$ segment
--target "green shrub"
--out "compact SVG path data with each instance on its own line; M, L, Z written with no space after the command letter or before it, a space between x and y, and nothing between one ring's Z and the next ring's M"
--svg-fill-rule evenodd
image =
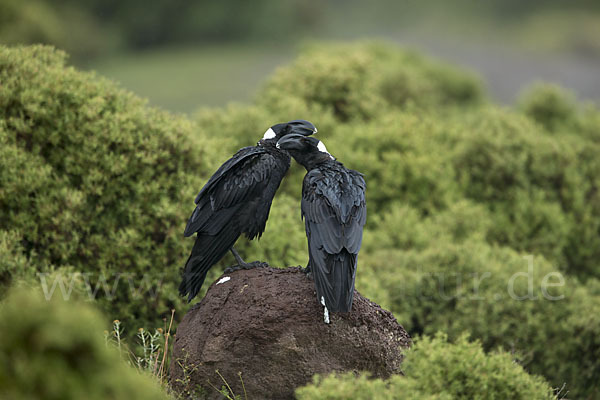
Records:
M543 255L562 269L583 279L598 276L597 262L600 246L600 213L597 188L599 184L600 162L592 155L600 151L597 143L572 134L549 134L525 117L516 113L487 106L463 112L438 113L413 109L385 114L372 121L357 121L330 126L328 130L321 129L317 135L326 143L330 151L347 166L364 173L367 181L368 227L377 232L381 243L398 232L382 217L397 208L407 205L416 211L419 218L444 212L452 205L466 200L488 212L484 219L488 221L484 234L488 242L508 246L515 249ZM303 176L294 172L284 182L282 190L296 197Z
M303 103L310 109L312 114L331 113L340 121L354 120L358 119L369 120L381 115L386 111L396 110L410 104L425 107L465 105L475 104L482 101L482 90L479 81L469 74L439 63L435 63L415 52L399 51L393 46L376 43L365 43L358 45L317 45L304 51L291 66L279 69L259 94L258 103L272 110L292 109Z
M527 252L541 254L564 270L583 279L598 276L597 262L600 236L596 234L600 226L599 191L600 161L591 155L600 151L598 144L573 134L549 134L525 117L516 113L487 106L459 113L451 112L440 114L421 110L387 113L372 121L341 124L319 133L332 153L348 166L364 173L367 181L368 227L384 236L396 235L397 229L379 221L385 221L384 215L399 206L408 205L416 211L420 218L446 211L452 205L466 200L489 212L485 218L490 220L484 232L487 241ZM299 187L300 177L291 176L284 184Z
M600 111L597 106L592 104L587 104L589 105L585 106L579 116L577 129L574 130L578 136L581 136L592 141L596 143L600 143Z
M453 241L458 242L469 240L481 241L485 238L492 224L492 219L490 213L485 207L467 200L462 200L449 205L447 209L436 213L427 218L423 217L415 208L399 203L390 207L390 211L376 213L371 216L371 224L365 232L361 250L367 255L382 249L407 250L415 250L422 251L428 247L440 242L444 243Z
M546 365L553 371L555 376L563 378L567 383L567 388L571 388L574 396L578 394L587 398L591 399L600 397L600 367L598 363L600 356L600 281L592 280L583 287L577 288L568 304L567 317L560 320L551 315L552 323L557 323L561 325L562 334L552 339L557 343L555 347L556 351L548 360Z
M105 344L101 335L104 318L89 306L65 302L57 298L47 302L38 291L20 289L12 291L0 305L0 338L0 397L7 399L54 399L58 400L77 399L168 399L167 395L163 393L156 381L127 366L116 351Z
M527 115L550 131L553 131L574 121L576 112L575 100L573 95L557 85L539 83L531 87L520 96L519 103L520 109Z
M412 335L427 334L444 331L452 338L458 338L464 331L481 341L486 350L501 348L513 352L528 371L545 376L556 388L566 384L571 394L592 396L600 369L597 359L600 348L597 338L600 333L600 325L596 324L594 310L600 307L600 296L559 273L554 267L540 256L530 260L508 248L493 247L473 238L460 243L451 243L448 238L433 236L427 248L404 251L396 250L380 250L361 257L356 286L363 294L391 309L399 321Z
M573 226L572 216L567 213L572 206L565 197L567 190L582 190L573 185L569 169L576 166L575 152L569 146L557 147L556 141L545 136L523 117L491 110L466 120L466 129L463 137L454 149L455 153L452 162L467 197L485 204L493 213L494 223L487 238L493 242L511 246L516 249L543 254L557 263L564 264L564 255Z
M188 249L181 233L191 209L190 204L206 175L211 158L210 149L197 145L192 134L193 124L184 119L147 107L143 101L120 89L110 82L65 66L65 55L47 47L34 46L23 48L0 48L0 164L0 182L2 186L0 224L20 233L23 250L39 273L67 265L82 273L88 273L94 286L104 277L110 290L115 290L111 299L101 289L97 297L113 317L133 316L144 326L156 325L148 322L182 305L176 293L177 280ZM147 282L159 290L155 299L145 289L134 294L126 277L132 277L136 289Z
M367 204L370 215L376 215L389 208L389 204L397 204L399 200L417 208L423 216L446 207L459 198L454 179L454 172L449 158L451 154L443 145L443 136L447 135L438 119L424 112L409 111L400 113L389 113L372 122L354 123L339 127L335 132L323 132L328 136L324 140L333 155L337 157L347 166L365 174L367 181Z
M21 245L21 237L17 232L0 230L0 296L6 289L17 277L21 279L26 279L27 275L31 273L31 271L28 267L28 261L23 253L23 249Z
M600 151L597 144L572 135L547 135L545 131L538 129L526 119L512 113L491 109L470 114L464 118L463 131L454 147L453 163L463 192L467 197L486 205L492 213L494 223L488 235L488 240L528 252L541 253L562 268L584 279L598 275L597 262L600 236L590 233L599 227L600 213L597 189L600 164L590 153Z
M497 352L486 354L478 342L469 342L466 336L462 336L454 343L449 343L446 336L440 333L431 338L426 336L418 340L407 353L403 363L404 376L396 375L386 380L378 379L370 379L365 375L355 377L352 373L313 378L313 384L297 389L296 394L299 400L320 399L406 399L517 399L554 399L552 388L540 377L528 375L523 368L514 362L510 354L505 352Z
M500 399L547 399L552 398L552 390L543 378L526 374L522 367L515 362L510 354L505 352L497 352L489 354L485 354L479 342L469 343L466 336L459 337L454 344L448 344L446 334L436 334L434 338L423 337L409 350L403 363L403 369L407 377L415 381L415 386L422 387L424 391L433 394L447 392L452 398L459 399L495 398Z
M521 95L518 102L518 109L545 128L550 133L554 134L558 133L571 135L598 143L600 139L600 112L596 103L577 103L573 93L557 85L546 83L538 83L530 86Z

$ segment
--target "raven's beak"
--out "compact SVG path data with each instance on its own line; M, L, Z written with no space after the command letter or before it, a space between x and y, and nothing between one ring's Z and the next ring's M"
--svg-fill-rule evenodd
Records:
M300 145L300 141L304 138L304 135L300 134L289 134L284 136L277 142L276 146L278 149L282 149L287 150L296 147L297 149Z
M288 122L292 127L291 133L295 133L300 134L304 136L309 136L313 134L317 133L317 129L314 124L309 121L305 120L294 120Z

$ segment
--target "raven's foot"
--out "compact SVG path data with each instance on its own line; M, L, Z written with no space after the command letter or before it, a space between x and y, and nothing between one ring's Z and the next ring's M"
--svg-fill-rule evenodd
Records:
M238 270L247 270L257 268L263 268L268 266L268 264L264 262L258 261L257 261L250 263L246 263L244 262L234 266L231 266L225 269L223 273L226 274L231 273Z
M305 268L301 267L300 268L301 272L305 274L310 279L312 279L312 275L311 270L309 265L308 264Z

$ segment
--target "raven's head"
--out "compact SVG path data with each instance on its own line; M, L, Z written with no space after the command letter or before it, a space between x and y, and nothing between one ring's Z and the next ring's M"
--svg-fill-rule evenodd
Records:
M278 140L276 147L280 149L288 151L294 158L298 162L308 168L308 165L328 160L333 160L335 159L327 150L324 143L313 137L309 137L299 134L289 134Z
M271 142L274 146L278 140L287 135L296 134L303 136L308 136L317 133L317 129L311 122L304 120L294 120L287 122L274 125L267 130L259 143Z

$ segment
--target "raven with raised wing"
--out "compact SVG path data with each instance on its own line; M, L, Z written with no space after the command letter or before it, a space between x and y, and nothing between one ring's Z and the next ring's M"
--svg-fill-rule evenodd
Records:
M196 207L188 221L184 234L187 237L197 232L196 241L184 269L183 278L178 290L182 296L187 295L189 302L197 295L206 277L208 270L224 256L228 251L232 252L240 266L248 267L252 265L245 263L233 247L238 238L244 233L249 239L261 236L264 231L273 198L283 178L290 166L291 157L287 152L276 147L277 141L286 135L293 134L304 136L318 132L313 124L304 120L294 120L286 123L277 124L268 129L257 145L242 148L219 168L203 187L195 199Z

